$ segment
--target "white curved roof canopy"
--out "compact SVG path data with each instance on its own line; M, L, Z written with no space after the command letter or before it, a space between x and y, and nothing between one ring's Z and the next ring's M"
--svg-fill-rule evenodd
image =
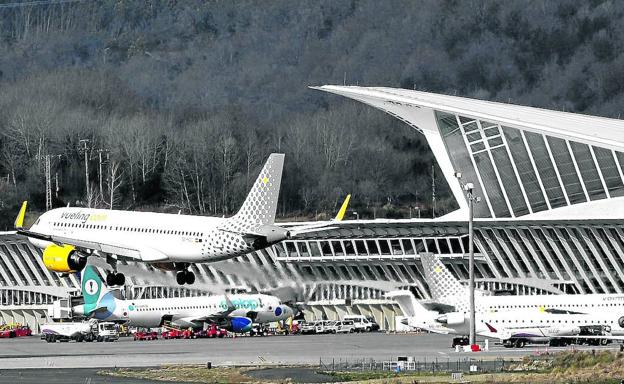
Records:
M569 140L576 141L624 152L624 120L615 119L515 105L418 91L383 87L370 87L325 85L311 88L337 94L365 102L371 100L414 106L463 115L479 119L494 121L506 126L514 127Z

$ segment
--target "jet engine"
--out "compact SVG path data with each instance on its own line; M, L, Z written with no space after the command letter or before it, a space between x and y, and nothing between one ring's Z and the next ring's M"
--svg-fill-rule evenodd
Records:
M238 333L242 333L250 331L252 328L252 323L253 323L251 319L246 317L235 317L230 319L225 320L223 323L219 324L221 328L224 328L230 331Z
M78 255L74 247L70 245L63 245L61 246L53 244L45 248L43 252L43 262L47 269L60 273L70 273L83 270L86 265L88 258Z
M455 312L451 312L453 313L449 313L439 316L436 320L436 321L443 324L452 325L459 325L464 323L466 319L465 320L465 316L463 313Z

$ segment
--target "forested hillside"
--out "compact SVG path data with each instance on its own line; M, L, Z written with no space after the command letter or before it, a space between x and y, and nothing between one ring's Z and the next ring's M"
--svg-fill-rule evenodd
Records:
M37 210L45 209L44 158L50 154L54 205L88 205L108 208L169 210L200 214L227 215L236 210L264 159L272 151L287 153L279 215L283 217L309 217L334 211L345 193L353 193L353 208L363 217L381 216L406 217L409 206L423 205L423 214L431 215L431 167L434 162L424 140L411 128L373 109L342 98L307 89L307 85L348 84L403 87L615 117L620 117L624 86L624 57L621 38L624 34L624 3L616 1L397 1L323 0L319 1L87 0L80 2L0 8L0 229L9 227L19 201L29 198ZM440 176L437 188L438 215L451 210L454 204ZM86 194L84 156L80 141L87 139L90 193Z

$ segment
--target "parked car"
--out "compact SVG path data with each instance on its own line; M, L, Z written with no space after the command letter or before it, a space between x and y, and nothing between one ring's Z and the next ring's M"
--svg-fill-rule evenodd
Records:
M317 322L316 321L312 321L310 322L306 322L300 325L300 333L303 334L315 334L316 332L316 326Z
M158 338L158 333L154 331L136 331L138 332L134 332L133 337L135 341L152 340L157 340Z

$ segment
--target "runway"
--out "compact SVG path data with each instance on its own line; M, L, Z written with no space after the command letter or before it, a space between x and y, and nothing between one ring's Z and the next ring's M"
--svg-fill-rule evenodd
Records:
M318 364L321 358L325 362L356 359L393 360L400 356L413 356L420 361L444 360L449 359L453 361L466 358L484 359L505 358L520 358L525 355L565 349L540 346L517 349L508 349L493 345L489 352L471 353L457 353L450 348L452 336L429 334L395 334L374 333L370 334L309 335L258 337L245 337L218 339L135 341L128 337L112 343L46 343L37 337L0 340L0 369L128 367L156 366L164 364L204 364L211 361L213 365L266 365L289 364ZM606 348L616 349L620 346L611 346ZM595 347L585 349L600 349Z

